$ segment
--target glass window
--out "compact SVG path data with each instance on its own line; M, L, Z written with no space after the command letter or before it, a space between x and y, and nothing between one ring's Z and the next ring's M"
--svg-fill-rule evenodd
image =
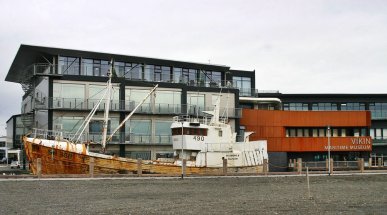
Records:
M126 139L128 139L134 143L150 143L151 131L151 121L149 120L130 120L129 125L127 123L125 127L126 135Z
M303 137L303 129L297 129L297 137Z
M158 135L171 135L171 126L172 122L170 121L156 121L155 124L155 134Z
M85 85L75 84L68 84L54 83L53 90L53 96L59 98L80 98L84 99L84 97Z
M137 159L141 158L143 160L151 160L151 151L127 151L129 152L125 152L125 157L131 158L133 159Z
M171 82L171 67L162 66L161 69L161 81L166 82Z
M109 61L103 60L101 60L101 76L109 76L107 75L110 69Z
M376 128L375 131L375 139L382 139L382 129L380 128Z
M124 77L125 71L125 63L123 62L114 62L114 72L117 77ZM114 77L114 74L113 75Z
M96 76L101 76L101 61L99 60L93 60L93 75Z
M338 137L338 129L332 129L332 135L330 136L337 137Z
M197 70L195 69L189 69L189 84L195 86L197 82Z
M166 144L171 143L171 139L170 138L172 133L171 130L171 126L172 122L170 121L156 121L155 124L155 143L161 143Z
M372 127L370 130L370 135L372 139L375 139L375 135L374 130Z
M306 103L288 103L286 107L287 110L302 111L307 111L308 109L308 104ZM284 107L285 109L285 106Z
M296 129L289 129L290 131L290 137L295 137L296 135Z
M319 137L324 137L325 135L325 129L319 129Z
M143 72L143 65L141 64L129 63L125 63L125 71L124 75L126 79L133 80L143 80L143 76L142 78Z
M62 124L62 130L68 132L76 132L79 128L84 120L84 117L62 117L58 119L59 124Z
M189 70L188 69L184 69L183 67L182 72L182 80L183 82L181 83L188 83L189 81Z
M90 85L89 88L89 95L88 102L89 108L95 107L93 106L98 103L98 102L102 97L105 93L106 89L106 86L98 85ZM119 108L119 91L118 87L114 88L113 88L112 92L110 109L113 110L118 110ZM100 109L101 108L105 108L105 101L104 99L101 103Z
M341 130L341 135L342 137L346 137L347 136L346 133L346 129L344 128L342 129Z
M200 114L204 109L205 111L205 96L202 94L187 94L187 99L188 105L189 107L187 108L188 113L193 114Z
M219 87L221 84L221 72L211 71L206 71L200 70L199 77L199 82L198 80L199 86L214 87Z
M90 76L94 75L93 74L93 60L91 59L82 59L82 61L83 75Z
M341 106L341 110L349 110L347 111L354 110L365 110L365 103L344 103L340 104Z
M60 56L59 59L59 72L60 74L71 75L79 75L79 58L69 57L64 57Z
M146 96L150 91L151 90L145 89L126 89L125 94L125 109L128 110L133 110ZM137 111L140 112L147 112L151 111L151 96L149 96Z
M182 68L173 68L173 82L176 83L183 83L182 70Z
M309 129L304 129L304 137L309 137Z
M371 112L372 119L387 119L387 103L370 103L369 106L369 108Z
M337 104L335 103L316 103L312 104L312 110L317 111L336 111L337 109Z
M181 99L181 92L179 91L157 91L157 93L155 97L155 111L158 113L180 113Z
M251 78L249 77L242 77L234 76L233 79L233 86L239 89L240 93L240 96L251 96Z
M154 73L155 69L154 65L147 65L145 66L144 75L144 80L147 81L154 81Z

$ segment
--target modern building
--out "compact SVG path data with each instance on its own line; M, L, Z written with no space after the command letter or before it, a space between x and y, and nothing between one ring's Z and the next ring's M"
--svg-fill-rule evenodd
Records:
M159 85L156 93L145 102L131 119L108 144L108 151L126 157L149 159L173 156L170 126L174 115L182 115L205 116L202 111L210 110L221 92L221 109L222 115L229 118L233 130L242 136L244 131L251 130L256 132L253 137L260 139L268 138L269 160L286 166L288 159L300 157L311 161L325 159L324 143L327 142L329 125L333 145L338 149L350 148L347 150L332 150L333 159L342 160L383 156L387 155L387 94L283 94L277 91L257 90L255 84L255 71L232 70L229 66L114 54L26 45L21 45L6 77L6 81L20 83L25 93L23 97L21 114L11 117L6 126L13 130L6 135L12 139L15 148L20 147L20 135L35 128L71 132L75 132L102 95L108 78L109 63L113 58L113 95L111 99L108 133L112 131L133 109L145 96L154 85ZM87 129L88 139L93 143L90 148L94 151L99 151L100 134L105 103L102 102ZM351 148L356 141L365 142L367 147L362 150Z
M155 85L159 85L157 91L145 102L131 119L112 140L107 147L108 151L123 156L135 158L152 159L172 156L171 132L170 127L173 116L186 114L203 116L205 110L212 110L214 103L221 92L220 106L222 115L228 117L234 130L239 133L239 120L241 116L241 110L239 106L239 93L249 95L251 87L255 85L254 71L231 70L228 66L159 59L75 50L21 45L6 77L6 81L20 83L25 93L22 100L22 107L20 119L27 131L33 128L71 132L75 133L90 111L102 96L108 79L109 61L113 59L114 75L112 81L114 88L110 106L111 112L109 120L108 132L112 131L124 119ZM87 129L88 139L94 143L99 143L101 138L102 120L106 103L102 102ZM100 150L99 144L91 144L91 150L96 151ZM17 147L19 142L14 142Z
M277 92L261 92L254 95L261 100L267 100L268 105L254 104L253 99L239 99L247 109L266 110L281 110L283 111L265 112L258 112L253 114L259 116L259 120L263 120L264 122L257 122L254 126L258 127L262 123L270 127L281 128L281 132L270 136L282 139L280 148L277 142L277 145L268 145L270 160L281 166L285 165L289 159L298 158L303 158L307 161L318 161L327 157L327 150L320 147L324 145L327 146L327 131L329 126L331 135L333 141L341 140L340 144L343 148L337 147L331 151L333 156L336 160L354 160L360 157L367 159L371 158L373 163L381 157L383 163L387 163L385 158L387 154L387 94L284 94ZM361 137L360 146L363 142L367 147L360 150L354 149L353 145L360 145L352 137ZM243 119L240 125L245 126L246 121L250 117L243 112ZM367 111L370 115L369 119L364 118ZM276 114L276 121L269 117ZM256 139L260 139L263 137L257 134ZM368 146L371 141L371 150ZM343 150L348 146L347 151ZM268 135L260 133L264 136Z

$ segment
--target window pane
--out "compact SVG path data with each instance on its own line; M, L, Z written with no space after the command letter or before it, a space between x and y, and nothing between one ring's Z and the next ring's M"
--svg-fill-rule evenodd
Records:
M183 82L182 75L182 69L180 68L173 68L173 77L174 83L181 83Z
M94 75L93 74L93 60L91 59L82 59L82 65L83 71L83 75L90 76Z

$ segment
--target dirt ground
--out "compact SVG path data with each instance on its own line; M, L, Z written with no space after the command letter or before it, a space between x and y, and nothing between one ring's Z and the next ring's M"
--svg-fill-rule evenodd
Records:
M89 180L36 180L32 181L24 180L6 180L0 181L0 214L337 214L387 214L387 175L357 175L355 176L310 176L310 184L312 199L308 198L306 176L278 177L249 177L187 178L183 180L174 178L146 179L111 179Z

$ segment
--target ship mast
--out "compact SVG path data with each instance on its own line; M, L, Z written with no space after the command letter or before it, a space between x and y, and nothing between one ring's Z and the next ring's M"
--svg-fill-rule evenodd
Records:
M104 117L102 133L102 138L101 143L102 147L102 151L105 152L106 148L106 142L108 124L110 107L111 95L111 90L112 86L111 81L113 70L113 60L111 60L110 63L110 71L109 69L107 76L108 74L109 79L107 83L107 90L106 94L107 94L106 98L105 107Z

